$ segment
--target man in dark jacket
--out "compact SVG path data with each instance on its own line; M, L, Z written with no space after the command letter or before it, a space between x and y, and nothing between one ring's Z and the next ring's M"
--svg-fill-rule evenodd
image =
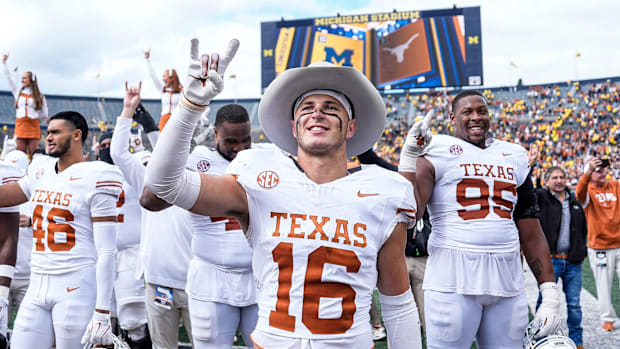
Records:
M574 341L578 348L583 348L582 334L583 330L581 325L582 315L580 304L580 294L582 286L582 264L587 254L587 226L584 211L581 205L573 194L569 192L566 186L566 173L561 167L551 167L545 173L544 177L546 186L537 190L537 197L541 212L540 222L550 248L556 279L563 278L563 289L566 297L568 318L569 337ZM539 297L537 306L541 303Z

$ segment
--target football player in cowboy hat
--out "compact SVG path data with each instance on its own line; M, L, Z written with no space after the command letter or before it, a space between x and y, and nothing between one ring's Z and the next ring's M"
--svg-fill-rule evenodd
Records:
M372 333L369 322L369 310L373 289L379 288L384 320L392 348L421 348L418 314L409 285L404 255L407 227L415 224L415 203L412 186L403 176L371 165L351 174L346 167L347 156L359 154L370 148L382 134L386 115L385 106L378 92L362 73L350 67L339 67L323 62L286 71L276 78L267 89L259 107L259 119L267 135L278 147L298 157L292 157L274 149L253 149L240 152L227 169L227 175L211 176L184 170L193 130L202 111L223 88L223 75L238 46L238 40L232 40L225 54L198 55L198 40L193 40L188 78L179 104L158 142L147 168L146 183L154 193L169 202L199 214L214 216L231 216L238 220L253 250L253 272L258 283L259 320L252 337L258 347L301 347L305 345L327 348L356 347L372 347Z

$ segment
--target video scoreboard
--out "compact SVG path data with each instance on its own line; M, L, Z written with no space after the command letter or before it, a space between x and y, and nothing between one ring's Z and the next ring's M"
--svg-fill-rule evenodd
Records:
M354 67L362 72L381 90L459 86L478 86L483 84L480 12L480 7L459 8L418 11L397 11L381 13L314 18L297 20L265 22L261 23L262 69L262 89L264 90L275 77L286 69L305 66L318 61L327 61L338 65Z

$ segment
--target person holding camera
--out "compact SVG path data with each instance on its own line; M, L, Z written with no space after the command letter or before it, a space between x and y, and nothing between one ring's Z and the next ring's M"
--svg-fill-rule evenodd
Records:
M588 255L595 279L601 319L603 330L614 331L614 324L617 320L615 311L611 302L611 290L614 270L620 275L620 205L617 200L620 195L620 186L618 180L608 180L607 177L610 172L610 164L608 159L593 158L587 164L584 173L577 184L576 193L577 198L584 207L588 228Z

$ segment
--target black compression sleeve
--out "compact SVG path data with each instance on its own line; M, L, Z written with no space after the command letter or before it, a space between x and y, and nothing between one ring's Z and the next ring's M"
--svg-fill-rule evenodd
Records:
M538 205L537 198L531 179L531 176L528 175L525 181L522 185L517 188L517 195L518 197L516 207L515 206L513 217L515 221L520 219L527 218L540 218L540 209Z
M392 171L396 171L399 169L394 165L381 158L371 149L369 150L357 156L358 160L363 164L375 164L379 166Z

